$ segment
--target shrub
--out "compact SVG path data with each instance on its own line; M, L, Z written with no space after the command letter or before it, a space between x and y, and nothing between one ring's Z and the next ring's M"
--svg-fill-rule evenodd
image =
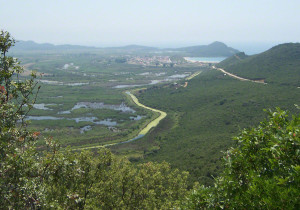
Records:
M243 130L240 136L234 138L237 142L238 146L227 151L224 156L225 169L222 175L215 179L215 183L214 187L196 187L189 196L185 207L192 208L216 208L251 209L263 208L270 209L299 209L300 205L300 201L299 197L300 193L300 176L299 156L300 152L299 143L299 128L300 116L293 116L290 121L286 112L278 109L274 112L269 111L269 121L265 120L257 128L247 129Z

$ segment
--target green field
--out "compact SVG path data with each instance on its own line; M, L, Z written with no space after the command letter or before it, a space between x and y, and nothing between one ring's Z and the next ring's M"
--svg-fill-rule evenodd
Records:
M136 104L131 97L125 94L126 90L145 87L148 88L155 87L159 84L174 83L179 80L191 75L200 70L199 66L182 62L181 57L170 57L173 62L179 61L177 65L155 65L151 64L147 65L129 64L122 61L123 55L104 53L100 51L81 52L69 51L67 52L52 52L48 54L44 52L39 53L35 52L25 52L14 55L19 57L26 69L25 73L35 70L40 75L37 80L41 86L35 106L29 113L30 129L40 131L45 138L50 136L59 140L63 147L70 146L76 148L93 147L126 141L131 139L140 134L146 134L148 130L157 125L159 120L157 113ZM154 55L147 55L144 59L148 60Z

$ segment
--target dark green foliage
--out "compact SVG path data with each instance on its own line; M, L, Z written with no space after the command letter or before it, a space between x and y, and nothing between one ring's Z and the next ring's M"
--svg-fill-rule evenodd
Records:
M223 68L227 71L236 75L250 79L264 79L266 83L274 83L278 85L290 85L296 87L300 87L300 43L288 43L279 45L278 45L265 52L255 55L238 59L234 56L229 58L217 65L218 67Z
M239 52L241 53L238 53L224 60L219 64L216 65L218 66L222 66L222 67L226 66L227 67L232 66L238 63L240 63L240 62L248 57L250 57L243 52Z
M89 209L141 209L170 208L173 206L178 206L184 199L187 192L186 185L187 173L172 169L169 164L165 163L159 164L149 162L135 166L125 159L118 159L111 154L109 150L101 150L95 155L87 150L80 153L72 153L68 151L64 153L57 152L55 149L51 152L46 152L41 166L44 170L43 182L39 184L44 186L43 196L45 196L43 205L46 207L58 208Z
M188 202L187 207L192 209L213 208L248 209L299 209L300 205L300 164L299 154L300 150L300 116L294 116L289 120L286 112L279 109L274 112L269 112L269 121L265 120L257 128L247 129L243 130L240 136L235 138L238 144L237 147L232 148L227 151L223 158L225 169L221 176L216 179L214 187L207 188L205 187L197 187L191 194Z
M212 70L204 72L197 77L189 81L188 87L176 89L171 86L160 86L155 89L149 89L138 96L142 104L162 110L168 113L167 118L150 134L140 141L135 142L133 147L146 149L150 147L147 143L158 145L160 150L155 153L146 153L143 161L161 161L165 160L180 169L189 171L193 181L198 181L202 184L212 184L212 177L216 177L222 169L222 165L220 164L221 152L233 145L232 137L236 135L243 128L252 126L260 122L264 117L262 110L266 107L275 108L276 106L291 110L294 114L298 112L294 105L300 103L300 94L298 89L293 87L273 85L271 84L265 85L248 82L243 82L230 78L215 70Z

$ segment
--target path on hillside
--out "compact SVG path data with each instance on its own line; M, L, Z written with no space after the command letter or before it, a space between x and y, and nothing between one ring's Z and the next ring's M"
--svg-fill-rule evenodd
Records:
M221 68L217 68L214 66L212 66L212 68L220 71L224 73L225 74L229 75L229 76L242 81L247 81L263 84L268 84L266 83L262 80L254 80L243 78L228 72Z
M197 76L201 73L202 73L202 69L201 71L196 72L191 75L185 79L187 80L187 81L192 79Z
M148 107L140 103L138 99L129 91L125 93L128 94L131 98L134 103L138 106L143 107L141 108L147 109L160 114L160 116L156 118L147 124L146 127L141 130L136 137L129 140L123 141L121 142L108 144L95 146L86 147L73 149L73 150L90 149L107 147L120 144L128 143L136 140L142 137L147 134L150 130L158 125L160 121L166 117L167 115L167 113L150 107Z
M192 79L202 73L202 69L201 71L196 72L185 79L187 81L191 80ZM188 86L188 82L184 82L186 83L182 86L185 88Z

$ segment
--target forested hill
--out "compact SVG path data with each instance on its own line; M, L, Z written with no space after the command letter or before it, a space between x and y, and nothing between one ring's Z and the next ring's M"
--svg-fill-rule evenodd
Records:
M274 83L283 85L300 86L300 43L287 43L278 45L262 53L252 56L248 56L242 53L237 54L221 62L217 66L224 69L229 72L237 75L243 77L250 79L264 79L266 83Z
M202 184L213 185L213 177L219 176L222 166L220 162L222 151L225 151L233 145L232 137L238 134L241 129L259 124L265 115L263 109L279 107L290 110L293 114L297 111L294 104L299 104L299 89L291 86L271 85L266 85L250 82L243 82L225 75L219 71L212 69L210 70L205 70L199 75L188 81L188 85L184 87L185 80L177 82L182 86L177 86L173 84L167 85L158 85L139 92L137 96L141 103L159 110L162 110L168 114L166 118L162 120L158 127L154 129L140 141L119 145L113 148L114 151L136 148L144 152L144 157L137 161L145 162L150 161L160 162L165 161L171 163L173 167L188 171L190 174L191 182L197 181Z
M193 46L189 47L178 48L175 50L182 51L192 54L194 56L212 57L217 56L223 57L228 57L235 54L239 52L238 50L232 48L221 42L213 42L212 44L206 45Z

